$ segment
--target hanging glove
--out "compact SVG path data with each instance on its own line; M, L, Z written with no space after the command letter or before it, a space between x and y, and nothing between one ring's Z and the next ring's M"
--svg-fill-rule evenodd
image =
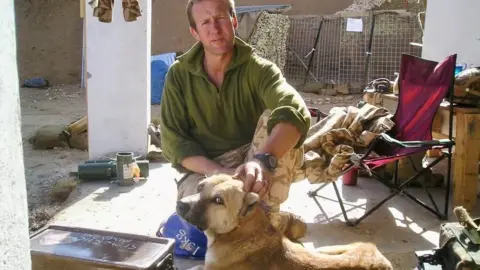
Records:
M136 21L138 17L142 15L139 4L137 0L122 0L122 4L124 17L125 21L129 22Z
M92 1L88 2L90 6L94 9L93 16L98 18L100 22L108 23L112 22L112 10L114 2L114 0L90 0Z

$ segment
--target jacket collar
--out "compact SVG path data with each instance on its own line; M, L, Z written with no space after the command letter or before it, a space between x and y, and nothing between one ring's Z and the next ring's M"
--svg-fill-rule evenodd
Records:
M204 75L206 74L203 67L204 51L203 46L200 42L196 42L187 52L177 58L178 62L185 64L185 65L189 71L196 75ZM233 69L246 62L254 52L255 49L240 38L236 36L234 42L234 53L231 61L228 67L227 66L227 71Z

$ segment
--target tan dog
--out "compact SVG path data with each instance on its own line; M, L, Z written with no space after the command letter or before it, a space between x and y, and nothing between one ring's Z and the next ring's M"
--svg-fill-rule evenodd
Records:
M205 232L208 240L208 245L204 267L197 267L191 269L224 270L291 270L302 269L306 270L329 269L393 269L391 264L378 250L375 245L368 243L354 243L346 245L326 247L315 253L310 252L300 245L292 242L272 226L267 216L259 206L259 198L257 194L243 192L243 182L234 179L227 175L216 175L206 179L199 183L198 188L199 193L184 198L177 202L177 213L188 222Z

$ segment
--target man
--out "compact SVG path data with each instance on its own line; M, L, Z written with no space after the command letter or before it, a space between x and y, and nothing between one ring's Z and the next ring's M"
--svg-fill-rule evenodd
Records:
M161 136L163 152L174 168L186 174L178 183L178 199L195 193L197 184L207 175L218 173L238 174L244 182L246 190L258 193L263 199L263 204L273 223L281 229L284 222L279 214L280 204L287 199L290 184L294 180L293 171L303 163L303 143L310 125L310 115L305 103L297 91L288 84L277 66L271 62L256 55L252 47L234 35L238 24L233 0L188 0L187 11L191 33L198 42L171 66L166 78L161 107Z

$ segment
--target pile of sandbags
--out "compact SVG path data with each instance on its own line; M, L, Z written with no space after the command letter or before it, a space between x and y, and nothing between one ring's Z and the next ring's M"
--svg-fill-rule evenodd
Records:
M84 117L68 125L51 125L45 126L37 130L36 134L29 140L33 145L34 149L41 150L59 148L67 148L78 149L88 151L88 121L87 117ZM150 124L148 128L149 140L149 146L148 153L146 158L150 160L165 161L161 147L160 132L159 123L158 119L153 119L152 124Z
M71 148L83 150L88 150L88 131L87 133L88 124L87 117L84 117L74 122L69 125L50 125L39 128L36 133L30 140L33 145L34 149L40 150L41 149L66 148Z

